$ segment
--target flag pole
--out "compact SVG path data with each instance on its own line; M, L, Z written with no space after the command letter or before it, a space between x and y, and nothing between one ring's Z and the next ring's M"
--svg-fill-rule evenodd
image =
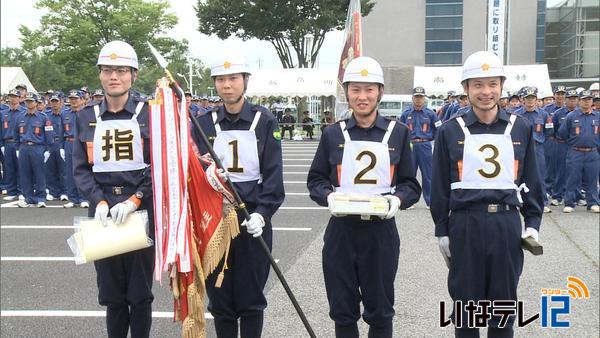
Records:
M284 276L275 260L262 236L256 237L265 254L268 258L271 265L300 318L306 330L311 338L317 338L296 298L288 284ZM170 81L170 85L180 99L184 100L184 93L183 91L167 68L168 63L151 44L147 42L152 53L164 71ZM215 152L210 142L196 118L187 109L189 118L190 118L202 142L207 149L218 168L223 168L222 162ZM245 204L229 178L227 176L226 184L234 196L235 200L239 205L238 207L244 217L245 220L250 220L250 215Z

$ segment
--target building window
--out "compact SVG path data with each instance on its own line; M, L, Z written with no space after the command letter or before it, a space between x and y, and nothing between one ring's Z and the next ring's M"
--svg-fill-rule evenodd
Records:
M462 37L463 15L463 0L426 0L426 20L425 65L462 65Z
M546 13L546 0L537 0L537 10L536 33L536 63L544 63L544 52L545 44L544 44Z

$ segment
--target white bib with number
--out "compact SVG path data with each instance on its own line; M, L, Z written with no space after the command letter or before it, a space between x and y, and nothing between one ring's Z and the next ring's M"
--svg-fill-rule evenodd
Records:
M463 156L462 177L461 181L452 183L450 189L514 189L521 190L514 184L515 172L514 150L511 135L512 128L516 119L516 115L510 115L510 121L505 130L504 134L482 134L472 135L466 126L462 117L458 117L457 121L461 127L465 135Z
M391 184L391 175L390 158L388 144L388 140L395 125L395 121L391 121L385 134L381 142L365 141L352 141L346 128L345 122L341 120L340 125L345 141L341 168L340 187L336 188L336 192L349 193L371 194L373 195L390 193L392 189Z
M142 141L141 134L137 117L143 107L144 103L139 101L132 118L128 120L111 120L103 121L101 117L99 106L95 104L94 109L96 117L96 125L94 133L93 146L93 164L92 168L93 172L113 172L130 171L144 169L149 165L144 162Z
M260 118L261 113L257 111L249 130L234 130L222 131L219 124L216 122L217 118L217 112L212 112L213 120L217 132L213 147L216 153L229 173L230 180L233 182L261 181L260 167L258 153L258 145L255 130Z

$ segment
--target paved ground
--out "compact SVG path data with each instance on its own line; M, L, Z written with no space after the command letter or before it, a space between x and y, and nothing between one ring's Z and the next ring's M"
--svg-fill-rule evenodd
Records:
M0 209L1 227L0 321L0 336L6 337L106 337L102 307L97 305L94 268L91 264L75 266L65 241L70 236L73 217L86 214L82 209L66 210L58 207L59 203L49 202L58 208L34 209L14 209L14 203L3 203ZM570 329L542 329L539 320L516 331L517 336L556 337L597 337L599 332L599 217L578 208L574 214L566 215L554 206L554 213L544 216L540 237L546 251L543 256L535 257L527 253L519 293L528 316L540 311L540 288L566 288L567 276L577 276L587 284L592 296L588 300L576 299L571 301L571 314L560 318L570 320ZM284 141L284 177L287 196L284 204L273 220L275 228L273 253L304 310L318 337L333 337L333 325L329 318L320 261L324 228L328 218L328 210L317 207L309 198L305 184L307 172L317 143ZM414 210L400 212L396 218L401 237L400 265L396 281L396 316L394 322L394 337L451 336L452 328L439 328L439 301L449 301L446 285L447 270L439 253L429 212L421 201ZM269 303L265 318L264 337L307 337L304 329L284 291L272 273L266 291ZM171 320L172 305L168 286L156 284L152 337L180 337L179 325ZM367 328L361 323L361 336L366 337ZM215 336L209 319L209 337Z

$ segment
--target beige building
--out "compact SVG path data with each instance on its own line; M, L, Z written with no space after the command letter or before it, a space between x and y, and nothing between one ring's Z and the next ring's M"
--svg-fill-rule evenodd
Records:
M363 19L363 49L364 55L373 57L379 61L384 69L386 85L386 93L395 94L407 94L412 93L414 66L448 66L461 65L465 58L472 53L486 48L487 12L487 0L377 0L372 12ZM507 5L505 59L507 64L515 65L532 64L536 63L536 50L543 50L545 0L505 0ZM543 52L541 60L538 53L538 62L543 62Z

